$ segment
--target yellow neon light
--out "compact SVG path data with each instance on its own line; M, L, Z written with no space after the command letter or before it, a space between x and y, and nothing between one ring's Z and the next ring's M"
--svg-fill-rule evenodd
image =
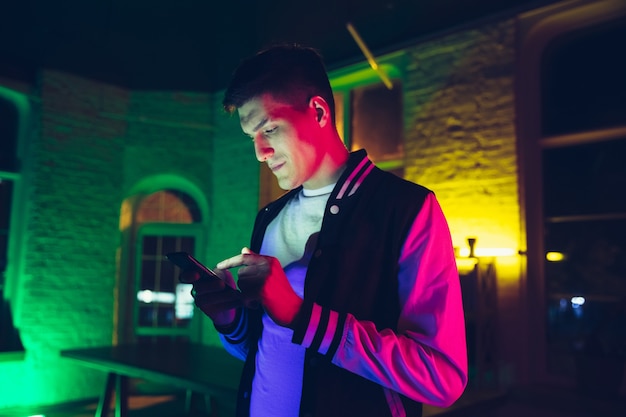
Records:
M559 252L547 252L546 255L546 260L552 262L559 262L564 260L565 259L565 255L563 253Z
M474 252L476 257L499 257L512 256L518 253L512 248L476 248ZM460 248L459 252L459 256L464 257L468 257L470 253L470 248Z
M349 21L346 26L351 35L365 56L370 65L379 75L381 79L385 85L389 90L393 89L393 85L387 75L379 66L371 52L354 27Z
M456 258L457 269L461 272L473 269L474 267L478 262L479 261L475 258Z

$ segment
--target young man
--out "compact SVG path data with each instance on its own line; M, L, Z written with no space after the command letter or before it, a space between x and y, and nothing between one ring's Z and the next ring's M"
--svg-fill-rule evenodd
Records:
M227 350L245 361L238 400L238 415L255 417L332 416L421 416L421 403L447 407L461 395L467 382L466 344L460 287L448 226L433 192L380 170L368 158L365 150L349 153L335 128L333 95L321 58L313 49L294 46L280 46L266 50L243 62L235 73L222 103L228 112L238 112L243 132L251 138L258 161L268 164L286 194L258 212L249 248L217 265L229 286L236 287L229 268L239 267L237 284L243 295L244 304L224 290L224 283L212 283L191 275L184 278L195 283L193 292L197 306L213 319Z

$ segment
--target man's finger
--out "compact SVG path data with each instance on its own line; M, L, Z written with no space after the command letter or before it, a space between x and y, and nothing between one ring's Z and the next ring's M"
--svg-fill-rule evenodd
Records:
M219 269L229 269L231 268L240 266L245 265L243 255L237 255L230 258L221 261L221 262L217 263L216 267Z
M228 269L241 266L258 264L265 261L264 257L249 251L243 253L242 249L242 254L236 255L230 258L223 260L216 265L216 268L221 269Z

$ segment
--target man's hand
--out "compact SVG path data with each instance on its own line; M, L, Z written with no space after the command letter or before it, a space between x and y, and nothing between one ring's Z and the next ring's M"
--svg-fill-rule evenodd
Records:
M236 289L234 280L230 271L215 269L214 272L219 275L222 280L212 279L203 276L199 273L194 271L184 271L179 278L181 282L193 284L192 295L198 308L211 318L216 325L221 326L226 326L232 323L236 315L236 308L241 307L242 303L241 295L234 291L227 291L226 286Z
M247 305L251 303L260 302L268 314L277 324L287 327L291 326L301 306L303 301L293 290L278 259L273 257L256 254L247 248L243 248L241 254L217 263L217 268L223 270L235 267L241 267L238 271L238 285L244 297L244 301Z

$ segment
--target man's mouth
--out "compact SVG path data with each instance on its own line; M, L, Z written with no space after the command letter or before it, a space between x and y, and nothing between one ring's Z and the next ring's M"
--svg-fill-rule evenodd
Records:
M284 162L280 162L282 163L278 163L270 165L269 166L269 167L272 172L276 172L278 170L283 166L284 166Z

